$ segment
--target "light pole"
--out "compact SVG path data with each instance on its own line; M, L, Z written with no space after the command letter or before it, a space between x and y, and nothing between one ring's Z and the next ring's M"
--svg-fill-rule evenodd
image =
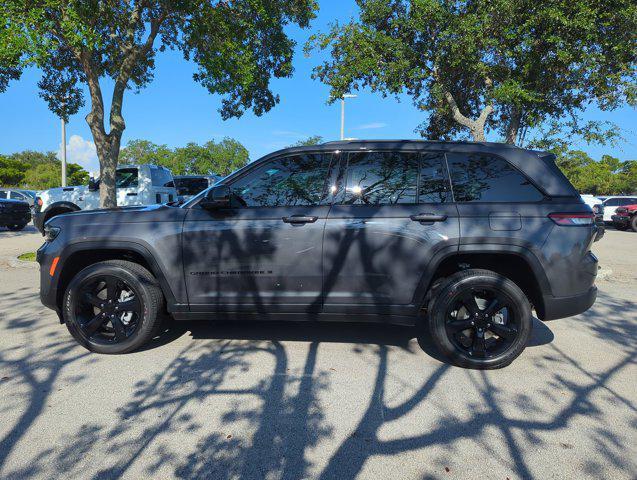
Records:
M344 138L345 113L345 98L356 98L357 96L358 95L350 94L344 94L341 98L341 120L340 139L343 140Z
M62 171L61 173L62 187L67 187L67 167L66 144L66 123L63 117L61 119L62 143Z

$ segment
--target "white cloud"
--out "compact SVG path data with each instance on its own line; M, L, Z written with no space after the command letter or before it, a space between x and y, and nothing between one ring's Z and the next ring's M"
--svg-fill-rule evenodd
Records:
M378 129L387 127L388 125L387 123L379 122L374 122L360 125L355 129L359 130Z
M95 144L92 141L83 139L80 135L71 135L68 140L66 148L67 158L67 162L72 163L76 163L80 165L91 174L99 173L99 162L97 157ZM60 144L57 157L62 159L61 144Z

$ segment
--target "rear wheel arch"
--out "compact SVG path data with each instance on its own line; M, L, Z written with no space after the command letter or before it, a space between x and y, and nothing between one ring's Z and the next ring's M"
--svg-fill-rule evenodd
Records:
M532 252L525 248L521 247L498 245L466 245L460 247L459 251L449 252L434 258L426 272L418 289L414 304L424 306L431 295L431 291L441 280L459 271L470 269L478 269L489 270L509 278L523 291L536 310L541 319L544 315L543 295L551 293L549 282L538 260Z

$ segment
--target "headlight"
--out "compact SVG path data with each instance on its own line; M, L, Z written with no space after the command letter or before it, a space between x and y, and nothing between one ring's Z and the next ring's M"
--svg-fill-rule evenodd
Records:
M45 242L51 242L57 237L60 232L61 229L58 227L45 226L44 231L44 238Z

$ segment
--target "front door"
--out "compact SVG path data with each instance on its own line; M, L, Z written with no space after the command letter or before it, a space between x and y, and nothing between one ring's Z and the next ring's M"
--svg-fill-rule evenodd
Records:
M139 205L143 203L139 194L139 171L137 167L131 167L129 168L119 168L116 172L116 187L117 205L122 206Z
M330 168L331 155L322 153L304 153L279 157L260 164L227 182L231 190L231 208L210 211L195 207L191 208L184 224L183 237L184 271L191 311L270 312L319 312L321 307L322 263L321 255L323 232L329 208L324 199Z
M343 157L347 156L347 167L338 182L338 192L326 223L324 239L324 267L325 313L410 313L413 309L416 288L434 254L442 248L451 247L458 244L459 228L457 210L453 202L443 153L423 154L415 152L342 152Z

